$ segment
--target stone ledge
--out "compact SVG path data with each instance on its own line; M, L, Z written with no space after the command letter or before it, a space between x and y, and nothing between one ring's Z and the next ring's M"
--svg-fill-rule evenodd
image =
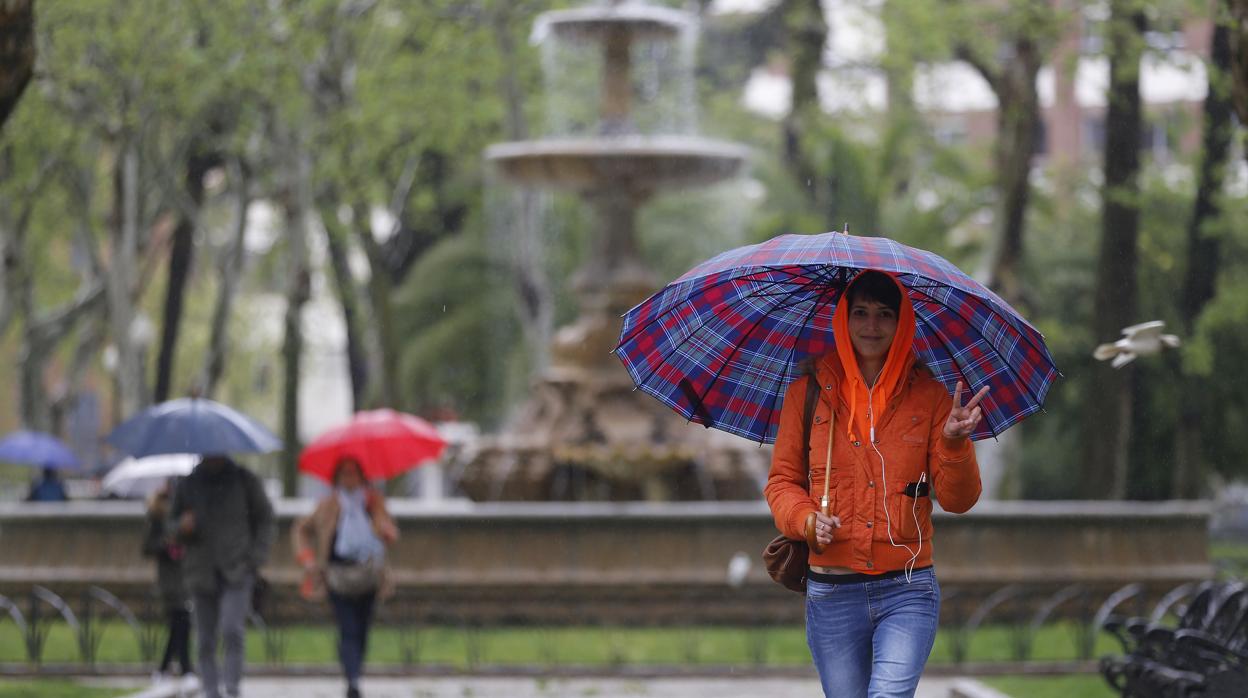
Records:
M772 519L763 501L674 502L668 503L638 502L492 502L478 503L463 499L452 499L434 503L413 499L395 499L387 501L392 514L403 519L497 519L534 521L580 519L618 520L731 519ZM1004 519L1022 523L1037 519L1048 519L1063 525L1082 519L1105 519L1204 518L1211 515L1214 504L1206 499L1159 502L1079 501L987 501L979 503L969 513L956 515L937 510L933 515L940 522ZM143 515L144 505L137 501L85 501L54 503L0 502L0 525L9 520L63 518L67 515L77 518L111 518L126 519ZM279 518L291 518L310 513L315 503L312 499L282 499L273 501Z

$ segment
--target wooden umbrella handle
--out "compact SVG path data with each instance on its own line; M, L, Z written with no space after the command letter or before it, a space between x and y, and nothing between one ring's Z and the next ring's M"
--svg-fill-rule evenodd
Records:
M805 524L805 532L806 540L811 550L818 554L823 552L825 547L817 541L816 531L817 519L815 512L811 512L806 519Z
M830 412L828 428L828 439L825 463L825 474L823 494L820 503L820 510L824 516L829 516L830 468L835 425L835 409L834 405ZM805 531L807 543L816 554L822 553L826 547L818 542L816 534L817 520L816 514L812 512L805 521Z

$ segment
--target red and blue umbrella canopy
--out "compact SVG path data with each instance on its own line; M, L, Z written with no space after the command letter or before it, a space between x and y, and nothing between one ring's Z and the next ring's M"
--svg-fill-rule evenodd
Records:
M973 393L986 385L991 388L981 403L985 417L971 438L981 439L996 435L1040 409L1058 372L1041 334L1001 298L938 255L879 237L863 237L834 232L818 235L783 235L762 243L727 251L697 266L625 314L620 342L615 351L639 389L652 395L693 422L766 443L775 441L784 391L799 374L798 362L833 350L833 313L844 289L861 271L871 269L892 273L904 287L916 313L915 355L951 393L959 380Z

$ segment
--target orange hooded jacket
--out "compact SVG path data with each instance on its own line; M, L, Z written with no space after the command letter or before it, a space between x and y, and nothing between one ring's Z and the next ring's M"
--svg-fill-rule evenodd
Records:
M821 553L810 552L810 565L850 568L861 573L874 574L903 569L914 555L916 568L932 564L931 496L907 496L906 487L924 476L944 510L960 514L972 508L981 493L981 481L973 447L969 439L949 440L942 433L952 406L952 396L913 357L914 314L904 288L897 332L881 375L869 395L847 337L848 302L839 303L833 319L838 349L817 359L813 370L820 386L808 444L802 444L804 398L810 374L797 378L786 390L765 495L780 533L792 539L805 540L805 520L817 509L823 493L829 436L832 440L831 475L829 479L829 513L838 517L842 526L834 531L832 543ZM875 447L867 442L870 429L866 405L875 407ZM801 455L804 447L809 455L809 479ZM835 416L834 427L829 434L829 416Z

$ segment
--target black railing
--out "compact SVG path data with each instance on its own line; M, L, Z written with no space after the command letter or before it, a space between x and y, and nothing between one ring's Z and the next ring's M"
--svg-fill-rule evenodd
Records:
M744 635L735 662L765 668L776 659L775 636L797 626L790 617L770 621L762 613L743 623L738 617L720 624L683 622L678 614L647 611L643 596L621 602L633 604L604 614L603 608L615 602L607 598L559 598L555 593L529 612L485 617L461 612L462 606L440 604L407 591L387 603L378 618L378 627L391 634L391 661L410 669L447 659L444 651L434 660L432 638L454 633L462 652L455 664L465 669L523 664L551 667L585 665L585 658L563 656L581 648L559 644L559 634L568 630L591 632L600 646L590 664L610 670L638 661L629 644L630 632L655 629L674 634L671 644L676 649L662 657L670 665L712 665L718 661L718 651L708 649L711 635L725 627L742 628ZM987 660L996 663L1087 663L1096 658L1097 644L1113 618L1138 616L1155 625L1182 614L1202 586L1191 583L1156 591L1134 583L1110 590L1075 584L1056 589L1049 586L1014 584L994 589L948 586L944 589L941 631L947 645L944 658L958 668L974 670L986 661L972 650L976 636L989 632L1004 638L1008 648ZM26 656L0 658L37 672L44 664L49 633L57 626L73 635L77 665L90 672L101 664L117 666L120 643L130 644L123 665L150 665L165 634L160 602L154 595L126 600L96 585L61 593L35 584L20 595L0 596L0 633L8 625L21 636ZM254 633L260 637L264 662L275 667L291 664L292 636L314 626L330 632L325 605L300 600L291 590L277 587L267 607L249 617ZM491 658L487 647L496 632L511 629L531 633L536 649L523 660ZM1054 633L1069 634L1069 650L1060 660L1037 654L1037 638L1046 633L1051 651ZM111 660L101 661L100 650L106 631L112 633ZM668 599L674 607L702 602L693 593ZM319 663L332 667L333 656L324 656ZM58 659L64 664L65 644L61 642ZM749 605L750 596L742 594L737 602Z

